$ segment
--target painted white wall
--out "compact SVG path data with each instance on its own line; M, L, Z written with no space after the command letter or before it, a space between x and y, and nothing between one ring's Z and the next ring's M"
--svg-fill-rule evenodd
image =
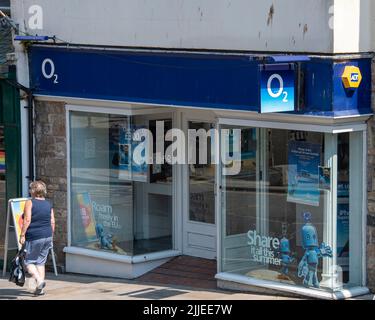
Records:
M359 52L359 38L360 26L359 22L360 18L360 0L335 0L334 9L333 23L334 29L334 52Z
M375 51L375 2L372 0L361 0L360 6L359 29L359 51L362 52L371 51Z
M30 33L42 35L54 35L66 41L81 44L123 46L237 50L270 51L314 52L330 53L333 51L333 31L329 27L329 22L332 16L330 9L335 0L105 0L12 0L12 15L22 28L27 27L30 19L29 8L33 5L40 5L43 10L43 30L33 30L27 28ZM341 6L340 1L336 1L336 5Z
M334 53L350 53L375 51L375 45L374 39L375 31L375 4L373 0L335 0L334 7L334 14L332 19L334 27Z

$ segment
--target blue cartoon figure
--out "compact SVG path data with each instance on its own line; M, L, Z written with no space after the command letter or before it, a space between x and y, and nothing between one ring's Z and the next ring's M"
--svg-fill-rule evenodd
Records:
M103 225L99 223L97 224L96 225L96 233L99 239L100 247L103 249L108 249L112 250L113 248L112 239L112 235L110 234L105 234Z
M291 255L290 244L288 239L284 236L280 241L280 251L281 257L282 269L281 271L283 275L287 276L289 272L289 266L294 260L294 259Z
M280 240L279 252L279 256L281 260L282 270L281 268L281 273L278 277L279 279L284 280L291 280L288 276L289 270L289 265L295 260L293 256L292 255L290 248L290 242L288 238L287 237L287 224L283 222L282 227L282 232L283 236Z
M303 284L305 286L312 286L319 289L319 283L317 275L317 269L319 261L319 258L328 257L332 257L332 249L327 245L323 242L319 247L318 240L318 235L315 226L310 223L311 219L311 213L307 212L303 213L305 223L302 229L302 237L303 247L305 251L304 255L298 266L298 277L304 277Z

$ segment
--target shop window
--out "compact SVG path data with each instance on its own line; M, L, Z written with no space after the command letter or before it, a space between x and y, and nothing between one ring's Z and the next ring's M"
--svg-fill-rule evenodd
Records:
M152 131L153 123L145 116L128 116L78 112L70 112L70 132L71 202L71 245L81 247L126 255L135 255L164 250L172 249L172 170L165 166L156 174L155 169L146 163L140 164L135 162L133 153L139 142L133 139L135 130L144 128ZM165 128L171 125L171 119L165 119ZM164 188L152 186L159 183L163 183Z
M239 128L243 130L252 130L258 143L248 144L242 141L241 155L251 150L254 154L254 165L248 172L244 167L239 174L232 176L222 175L222 252L221 271L228 272L252 278L324 290L337 290L349 285L360 285L360 249L356 258L348 253L354 253L352 246L359 249L361 242L360 236L355 237L351 230L360 230L361 220L358 205L362 187L361 172L361 133L343 134L337 135L303 131ZM331 218L337 216L336 222ZM252 146L246 149L244 145Z
M349 133L338 134L337 171L338 169L337 180L337 262L342 270L342 281L346 284L349 280L349 233L350 227L349 220L350 216L349 211L349 164L350 160L349 151Z
M223 203L226 209L226 216L225 231L227 236L246 233L249 226L256 227L256 218L257 196L256 190L257 184L257 130L253 128L241 128L241 167L240 172L236 175L227 175L223 183L226 191L223 197ZM230 156L233 156L233 148L230 142L229 149Z

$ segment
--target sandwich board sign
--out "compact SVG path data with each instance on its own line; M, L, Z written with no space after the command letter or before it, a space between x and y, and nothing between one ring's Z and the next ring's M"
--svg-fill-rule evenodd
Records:
M5 237L4 250L3 278L5 276L7 264L7 255L9 249L21 249L21 245L19 241L23 223L23 215L26 201L31 198L17 198L15 199L10 199L8 202ZM53 248L52 247L51 253L54 270L55 275L57 276L57 270ZM10 234L13 234L14 240L16 245L14 245L14 241L10 240Z

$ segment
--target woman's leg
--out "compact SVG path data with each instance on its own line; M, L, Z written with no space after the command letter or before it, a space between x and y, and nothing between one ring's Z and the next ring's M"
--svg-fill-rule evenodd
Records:
M26 267L29 274L36 280L38 286L40 284L42 280L41 279L39 272L36 266L37 265L32 264L28 264Z
M45 265L36 265L36 267L40 277L40 282L44 282L45 278Z

